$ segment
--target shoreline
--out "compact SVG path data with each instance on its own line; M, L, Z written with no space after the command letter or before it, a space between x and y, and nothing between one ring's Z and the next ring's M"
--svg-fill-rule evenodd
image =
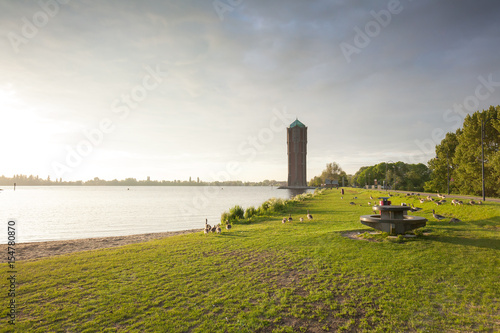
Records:
M67 240L37 242L19 243L15 245L16 256L16 261L32 261L44 258L78 252L117 247L132 244L145 242L156 239L160 239L175 236L200 232L204 229L192 229L188 230L140 234L124 236L118 236L102 237ZM0 252L7 253L8 244L0 244ZM0 263L7 263L7 256L1 256Z

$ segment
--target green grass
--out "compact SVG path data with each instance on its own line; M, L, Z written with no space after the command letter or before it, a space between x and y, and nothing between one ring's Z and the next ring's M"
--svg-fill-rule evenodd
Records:
M368 229L359 222L360 215L371 214L369 195L378 196L378 192L348 189L342 201L338 190L328 190L321 194L295 201L287 207L288 212L272 216L253 216L250 224L234 224L230 232L205 235L201 233L179 236L111 249L84 252L36 261L18 263L18 319L15 332L331 332L496 332L500 330L500 255L500 204L487 202L480 206L437 206L431 203L420 204L416 198L392 197L393 204L412 203L425 209L415 214L429 219L424 235L399 242L392 241L386 237L377 237L372 241L350 239L342 235L347 231ZM446 221L438 222L431 216L433 207L439 214L456 216L464 222L451 225ZM280 223L289 212L295 218L292 223ZM3 319L0 331L7 332L10 328ZM311 222L305 218L307 208L314 218ZM6 305L6 292L1 292L0 299ZM301 215L308 222L299 222ZM348 205L355 200L356 206Z

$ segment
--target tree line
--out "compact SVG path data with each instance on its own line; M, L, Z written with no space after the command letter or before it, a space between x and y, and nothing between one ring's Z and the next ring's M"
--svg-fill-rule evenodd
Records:
M15 184L19 186L274 186L286 185L286 182L271 180L266 180L259 182L245 182L237 180L231 181L218 181L208 182L199 180L195 181L191 180L138 180L135 178L128 178L121 180L106 180L95 177L94 179L85 181L80 180L76 181L64 181L61 179L51 180L50 176L45 179L38 176L29 175L29 176L20 174L12 177L0 176L0 186L11 186Z
M419 191L423 191L425 183L430 180L430 171L428 167L422 163L418 164L408 164L400 161L393 163L381 163L371 166L366 166L362 167L353 175L347 175L338 164L334 162L327 165L325 169L320 176L314 177L309 184L311 186L320 186L326 182L326 179L335 180L342 184L342 178L344 178L344 185L360 187L376 185L380 185L386 188L397 190Z
M408 164L400 161L388 163L384 162L371 166L363 166L353 175L347 175L338 164L334 162L327 165L322 174L311 179L309 186L320 186L325 183L326 179L341 181L344 176L346 186L384 185L389 189L420 192L447 193L459 194L480 196L482 192L482 166L484 160L484 173L485 195L491 197L500 197L500 106L491 106L486 110L478 111L465 117L462 127L453 132L447 133L441 142L435 147L436 157L428 161L427 165L421 164Z
M431 180L426 183L425 190L431 192L446 192L449 185L450 193L473 195L482 195L482 155L484 147L484 170L485 196L500 197L500 153L499 149L500 141L500 106L490 106L488 110L477 111L473 114L465 117L462 127L453 132L447 133L445 137L436 147L436 158L431 159L428 163L431 172ZM481 143L482 131L483 133L483 146Z

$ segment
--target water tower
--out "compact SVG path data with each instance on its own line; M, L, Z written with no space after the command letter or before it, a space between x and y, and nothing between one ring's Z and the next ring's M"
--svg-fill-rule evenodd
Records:
M287 142L288 164L288 187L307 187L306 170L307 140L307 127L297 119L287 128Z

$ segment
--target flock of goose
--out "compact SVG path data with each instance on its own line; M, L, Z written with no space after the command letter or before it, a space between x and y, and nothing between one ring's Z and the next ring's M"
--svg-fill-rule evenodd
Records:
M419 199L419 203L432 202L439 206L447 203L446 196L438 193L437 196L439 200L429 196ZM440 215L436 213L434 209L432 211L433 216L436 220L441 221L449 218L449 223L457 223L462 221L456 217ZM469 200L469 202L464 203L462 200L454 199L450 201L453 206L457 206L466 204L471 205L482 205L482 201L478 200ZM423 208L417 207L411 204L410 212L417 212L423 210ZM406 196L415 196L419 197L421 195L418 193L407 193ZM357 203L353 201L349 202L350 205L357 205ZM370 195L370 200L376 200L375 198ZM393 197L393 194L388 193L388 197ZM370 201L367 205L372 206L372 201ZM407 203L401 203L402 206L407 206ZM358 199L357 197L353 197L352 200ZM344 199L343 195L340 199ZM397 197L401 195L396 194ZM361 204L358 206L362 206Z
M206 219L205 223L204 234L207 234L211 232L214 233L220 234L222 230L221 227L221 225L219 224L212 226L209 224L208 223L208 219ZM232 226L231 225L227 219L226 222L226 229L229 230L230 230Z
M294 221L290 213L289 216L290 217L285 217L282 219L282 223L290 222ZM311 214L310 215L309 210L307 210L307 214L306 216L308 220L312 220L313 218ZM303 222L305 218L301 217L299 219L300 222Z
M221 234L222 230L221 225L219 224L212 226L208 223L208 219L206 219L205 223L204 234L213 233ZM291 214L289 214L289 218L285 217L283 218L282 223L290 222L294 221ZM232 226L229 221L230 220L226 220L226 229L229 230L233 227ZM312 220L313 218L312 213L311 215L308 209L307 212L306 216L308 220ZM299 221L303 222L305 218L301 217L300 216Z
M435 203L440 206L446 202L446 196L438 193L437 196L441 200L436 200L430 196L423 198L419 199L420 203L424 203L430 201ZM211 232L220 234L222 230L220 224L212 226L208 224L208 219L206 219L205 224L204 233L207 234ZM439 221L450 218L449 223L457 223L462 221L458 218L441 215L436 213L433 208L432 213L434 218ZM455 206L464 204L462 200L452 199L451 204ZM410 212L415 212L423 210L423 208L417 207L411 204ZM293 220L292 216L290 213L289 216L282 219L282 223L292 222ZM471 200L467 203L470 205L482 205L482 201L477 201ZM308 209L306 216L308 220L312 220L313 218ZM227 219L226 221L226 229L230 230L232 226ZM406 196L420 196L420 194L411 193L407 193ZM303 223L304 218L300 216L299 221ZM348 204L353 205L357 204L352 201ZM369 201L367 205L371 206L373 202ZM400 204L404 206L408 206L405 202ZM370 200L374 200L374 196L370 196ZM356 197L351 198L354 200L359 199ZM388 195L392 197L393 195L389 193ZM340 198L343 199L343 196Z

